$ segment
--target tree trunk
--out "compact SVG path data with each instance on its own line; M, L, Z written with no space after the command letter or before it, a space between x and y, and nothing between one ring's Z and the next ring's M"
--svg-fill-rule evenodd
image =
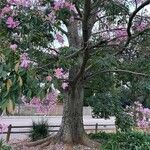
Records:
M61 127L58 133L59 136L61 141L65 142L63 143L73 144L77 144L82 143L83 138L85 135L85 133L83 123L83 100L84 92L82 84L83 83L79 81L76 85L77 86L72 86L69 91L67 95L65 101L64 99L64 104L63 115Z

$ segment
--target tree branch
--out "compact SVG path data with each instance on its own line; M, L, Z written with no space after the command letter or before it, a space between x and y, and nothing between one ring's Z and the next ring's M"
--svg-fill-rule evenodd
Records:
M146 1L139 6L132 14L129 19L127 30L128 37L131 37L131 30L130 32L131 29L133 20L136 15L141 9L150 4L150 0L148 0Z
M150 77L150 74L141 73L128 70L118 69L114 69L116 70L108 70L98 71L98 72L94 74L90 74L90 75L85 77L85 79L89 79L90 78L100 74L101 73L106 73L110 72L117 73L124 73L131 74L137 76Z
M90 35L91 31L90 24L89 19L90 21L91 5L91 0L85 0L84 7L84 11L82 24L83 40L83 61L79 70L75 78L72 83L74 86L77 82L79 78L80 79L82 76L86 67L87 62L89 58L88 46L88 42Z
M80 18L82 18L82 14L78 6L77 5L78 2L74 0L73 4L74 4Z

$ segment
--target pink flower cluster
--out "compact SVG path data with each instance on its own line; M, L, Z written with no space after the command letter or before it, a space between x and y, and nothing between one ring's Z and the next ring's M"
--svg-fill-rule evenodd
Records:
M133 117L135 118L135 122L138 127L144 128L149 126L150 125L149 121L150 115L150 109L148 108L144 108L142 104L138 102L134 102L134 105L130 107L126 108L129 112L128 114L129 114Z
M69 72L65 73L64 74L64 70L62 68L58 68L53 71L55 72L54 75L57 79L61 79L66 80L69 78ZM68 82L63 82L62 84L62 88L65 89L68 87Z
M52 78L49 74L46 78L47 81L51 82L52 80Z
M18 27L19 23L20 25L19 21L15 21L13 17L9 16L11 17L8 17L6 23L8 28L12 28L13 29L17 27Z
M12 44L11 46L10 44L10 49L11 49L15 52L18 46L16 44Z
M75 5L70 2L66 2L65 0L55 0L54 4L53 9L49 15L48 14L47 20L48 20L52 23L54 23L56 18L56 15L57 11L58 11L65 8L66 9L70 11L71 12L77 13L75 6ZM74 21L74 17L72 15L70 18L70 21Z
M116 40L119 40L120 42L126 40L127 38L127 33L126 29L119 28L121 29L117 28L119 29L115 30L114 35L115 33L115 37L118 39Z
M8 5L7 5L1 10L0 14L0 18L6 14L10 13L11 11L12 13L12 10L10 6Z
M30 66L31 62L29 59L29 58L27 53L24 53L20 55L20 66L25 69L26 69Z
M22 100L24 104L28 107L35 108L36 110L36 112L41 113L48 114L51 110L51 112L55 110L57 102L58 96L59 95L57 91L58 90L52 90L52 91L48 93L44 99L43 100L39 99L41 98L35 97L28 103L27 104L26 100Z
M20 22L14 19L14 16L16 16L15 8L13 7L14 5L17 6L29 7L33 5L32 2L32 0L7 0L7 4L6 5L0 12L0 18L5 17L6 19L6 23L7 27L13 29L19 26ZM7 15L9 16L6 16Z
M69 10L70 11L74 11L75 12L76 11L75 7L72 3L68 2L67 2L64 0L57 0L59 1L55 1L54 4L54 9L55 11L65 8Z
M26 7L30 7L32 3L32 1L30 0L9 0L8 3L12 5L16 5Z
M139 22L141 23L135 23L133 27L133 29L139 32L139 31L143 31L148 27L147 23L143 22Z
M58 32L55 36L55 38L59 43L63 44L64 43L64 39L62 35L59 33Z
M48 14L47 20L48 20L52 23L54 23L56 18L56 14L55 11L52 11L52 12Z
M140 106L138 112L139 114L137 116L137 125L142 128L147 127L149 127L150 123L149 122L150 113L150 109L146 108L143 108L143 106Z

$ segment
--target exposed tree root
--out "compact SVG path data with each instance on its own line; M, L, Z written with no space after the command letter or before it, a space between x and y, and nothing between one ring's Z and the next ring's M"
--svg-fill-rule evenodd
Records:
M87 136L83 138L83 142L81 144L90 148L92 148L99 149L100 145L100 143L90 139L88 136Z
M59 139L62 139L57 135L55 135L44 139L33 142L22 143L22 147L20 143L18 145L16 149L14 150L86 150L84 149L89 150L98 150L100 145L101 144L90 139L89 138L87 135L83 137L83 139L77 143L65 143Z
M26 144L27 147L31 147L41 145L48 141L52 141L50 140L54 137L52 135L51 137L47 137L47 138L39 140L34 142L30 142Z

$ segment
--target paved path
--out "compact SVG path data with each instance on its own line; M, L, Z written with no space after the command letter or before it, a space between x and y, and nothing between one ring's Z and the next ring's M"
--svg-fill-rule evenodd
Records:
M5 123L7 125L12 124L12 126L25 126L32 125L32 122L35 121L37 122L41 120L42 119L47 119L50 126L51 125L60 125L61 123L61 121L62 117L60 116L14 116L8 117L4 116L0 118L0 123ZM95 125L96 123L101 124L114 124L115 119L114 118L114 117L109 118L111 119L95 119L90 116L84 116L84 119L83 120L85 125L88 124L90 124ZM22 139L27 137L27 134L12 134L11 137L11 139ZM2 135L1 133L0 138L4 138L5 140L6 136L7 135ZM114 126L111 127L114 128ZM16 130L19 131L19 129ZM22 129L21 130L22 132Z

